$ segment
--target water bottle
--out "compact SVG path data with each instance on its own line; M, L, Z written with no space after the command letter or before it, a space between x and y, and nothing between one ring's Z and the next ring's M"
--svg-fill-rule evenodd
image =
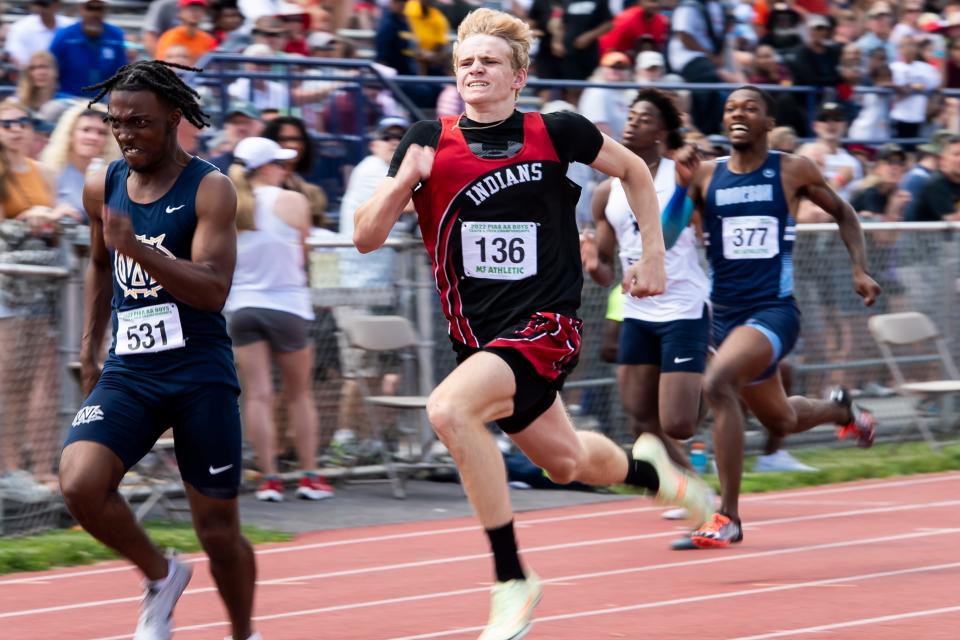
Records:
M702 442L695 442L691 445L690 458L691 464L698 474L703 475L707 472L708 463L707 458L706 445Z

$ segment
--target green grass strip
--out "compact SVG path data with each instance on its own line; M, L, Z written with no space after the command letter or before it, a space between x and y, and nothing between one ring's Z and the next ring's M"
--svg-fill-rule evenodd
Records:
M960 444L950 444L933 451L925 443L913 442L901 444L878 444L868 450L855 447L798 449L789 451L795 458L819 469L814 472L752 472L757 457L749 456L745 459L742 487L742 493L759 493L858 480L927 473L960 470ZM641 494L645 491L632 487L621 486L613 488L613 492L627 494ZM719 483L716 474L710 473L703 478L718 491Z
M120 557L82 530L73 529L48 532L28 537L0 539L0 575L17 572L46 570L52 568L91 564L99 561L115 559ZM161 548L172 548L182 552L200 551L200 545L190 523L146 522L145 528L153 541ZM243 532L252 544L287 541L293 537L289 534L244 525Z

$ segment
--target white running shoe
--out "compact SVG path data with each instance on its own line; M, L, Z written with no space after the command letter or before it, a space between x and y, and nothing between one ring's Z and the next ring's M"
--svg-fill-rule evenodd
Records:
M671 461L661 440L652 434L644 433L636 441L633 448L633 459L647 462L653 466L657 473L660 485L656 498L658 502L685 508L694 527L698 527L711 518L714 511L714 502L711 489L704 481L688 472Z
M532 614L542 595L542 588L538 576L529 570L525 580L512 580L505 582L496 582L492 588L490 616L487 625L477 640L519 640L527 635L531 627Z
M141 613L134 636L134 640L170 640L172 633L172 617L174 608L179 598L192 577L192 569L187 565L181 562L174 556L169 556L169 572L167 577L160 581L145 581L146 590L141 608Z
M262 638L258 631L249 636L247 640L262 640ZM224 639L227 640L233 640L233 636L229 636Z
M772 454L758 456L755 466L755 472L809 472L818 471L817 468L803 463L792 456L787 450L780 449Z
M666 510L667 511L662 512L661 517L666 520L677 521L689 519L689 513L686 508L679 507Z

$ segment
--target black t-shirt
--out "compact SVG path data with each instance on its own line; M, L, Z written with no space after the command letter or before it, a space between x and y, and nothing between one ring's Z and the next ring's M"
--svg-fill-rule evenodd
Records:
M564 163L577 162L589 164L595 160L603 144L603 138L596 126L580 114L567 111L562 111L543 115L543 121L560 161ZM484 129L471 129L485 125L470 120L464 115L459 123L465 138L474 154L482 158L507 158L517 154L523 143L523 114L515 110L509 118L497 126ZM388 173L390 177L395 176L410 144L418 144L436 149L441 131L441 124L439 120L417 122L407 132L394 154Z
M941 221L944 216L960 210L960 183L951 181L943 172L937 172L922 186L915 211L914 221Z
M863 211L867 211L877 214L883 214L886 210L887 205L889 198L889 194L884 194L875 186L871 186L857 193L851 200L851 204L858 214Z

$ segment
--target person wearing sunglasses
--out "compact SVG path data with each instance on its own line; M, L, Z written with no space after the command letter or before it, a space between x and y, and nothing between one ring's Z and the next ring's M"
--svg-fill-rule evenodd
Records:
M310 217L312 226L323 227L327 225L327 215L328 197L321 187L308 180L314 169L315 152L313 142L303 120L293 116L277 116L268 122L261 136L276 141L282 148L295 150L296 155L284 163L286 174L282 184L283 188L303 194L308 200L310 207Z

